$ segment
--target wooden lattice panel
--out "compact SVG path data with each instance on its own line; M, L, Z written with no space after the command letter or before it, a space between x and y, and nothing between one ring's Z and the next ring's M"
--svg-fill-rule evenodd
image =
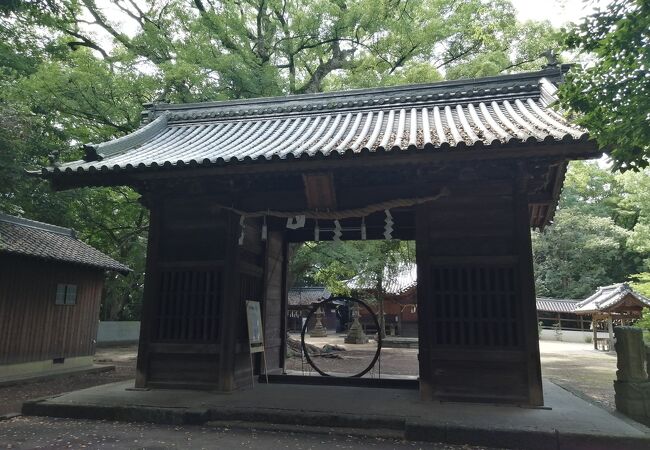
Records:
M221 304L222 278L221 270L184 270L163 270L160 275L160 284L157 320L157 332L156 336L158 341L184 341L217 342L219 325L218 326L219 309Z
M430 292L432 328L431 332L432 344L436 346L489 347L517 347L521 344L520 315L520 307L517 300L516 271L513 266L468 266L458 267L430 266Z

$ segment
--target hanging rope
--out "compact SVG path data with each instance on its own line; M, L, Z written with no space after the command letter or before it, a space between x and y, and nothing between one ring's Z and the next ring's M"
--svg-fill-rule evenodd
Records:
M302 216L309 219L332 220L337 220L356 217L363 217L379 211L396 208L413 206L434 201L449 195L450 191L446 187L441 189L437 195L410 199L396 199L374 204L361 208L351 209L336 211L315 211L311 210L303 211L296 211L292 212L269 210L249 212L230 207L219 205L217 207L234 212L243 217L253 217L270 216L284 218L295 218Z

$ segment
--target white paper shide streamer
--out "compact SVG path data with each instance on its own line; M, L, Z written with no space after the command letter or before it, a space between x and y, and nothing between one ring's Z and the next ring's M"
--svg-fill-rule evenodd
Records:
M384 237L387 241L392 239L393 225L394 224L392 215L388 209L386 209L385 212L386 216L385 221Z
M339 221L338 220L334 220L335 228L334 227L333 241L338 242L340 242L340 238L342 234L341 226Z
M304 215L297 215L293 217L289 217L287 220L287 228L295 230L296 229L302 228L305 226L306 216Z
M261 233L261 239L262 241L266 241L268 236L268 232L267 225L266 216L264 216L263 219L263 223Z
M245 232L245 216L241 215L240 218L239 224L240 228L240 234L239 238L238 243L240 246L244 244Z

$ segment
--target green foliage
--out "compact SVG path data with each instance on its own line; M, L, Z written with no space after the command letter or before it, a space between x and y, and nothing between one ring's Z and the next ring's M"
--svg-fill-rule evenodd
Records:
M635 322L634 326L642 329L643 331L644 339L646 342L650 341L650 308L644 308L642 312L641 318Z
M556 50L560 47L561 37L558 31L552 27L549 22L529 22L521 23L503 29L503 39L510 44L497 46L477 56L470 61L449 68L446 75L449 79L482 77L527 70L537 70L546 63L541 55L546 52Z
M584 298L595 291L597 287L632 279L634 287L641 292L650 292L650 279L646 272L650 271L650 183L650 174L647 170L639 172L615 173L600 167L596 162L572 162L569 167L554 224L542 233L533 232L533 246L537 293L541 296L572 298Z
M650 272L645 272L636 274L630 276L631 280L630 285L634 290L642 295L650 298Z
M376 241L314 242L308 242L301 245L297 248L291 260L290 271L295 285L324 285L333 293L339 295L351 295L351 289L349 282L353 277L357 284L367 286L376 292L383 293L391 279L394 279L407 265L415 263L415 246L413 241L381 240Z
M650 81L648 70L650 63L650 3L646 0L616 0L587 18L578 26L569 31L566 37L566 48L589 55L594 60L584 69L576 67L568 74L567 82L559 89L564 107L577 113L577 121L587 127L600 146L611 154L616 168L624 171L629 169L636 170L647 166L650 153Z
M630 231L616 225L611 218L594 216L567 209L562 209L556 214L555 224L542 235L534 234L534 259L537 276L537 293L541 296L575 298L584 298L593 292L596 287L623 281L634 268L634 256L625 248Z

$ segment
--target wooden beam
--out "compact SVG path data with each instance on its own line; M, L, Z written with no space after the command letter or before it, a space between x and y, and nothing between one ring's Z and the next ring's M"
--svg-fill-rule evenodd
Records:
M303 173L303 179L306 199L308 208L314 210L335 210L337 206L336 193L334 186L334 180L332 172L324 173Z

